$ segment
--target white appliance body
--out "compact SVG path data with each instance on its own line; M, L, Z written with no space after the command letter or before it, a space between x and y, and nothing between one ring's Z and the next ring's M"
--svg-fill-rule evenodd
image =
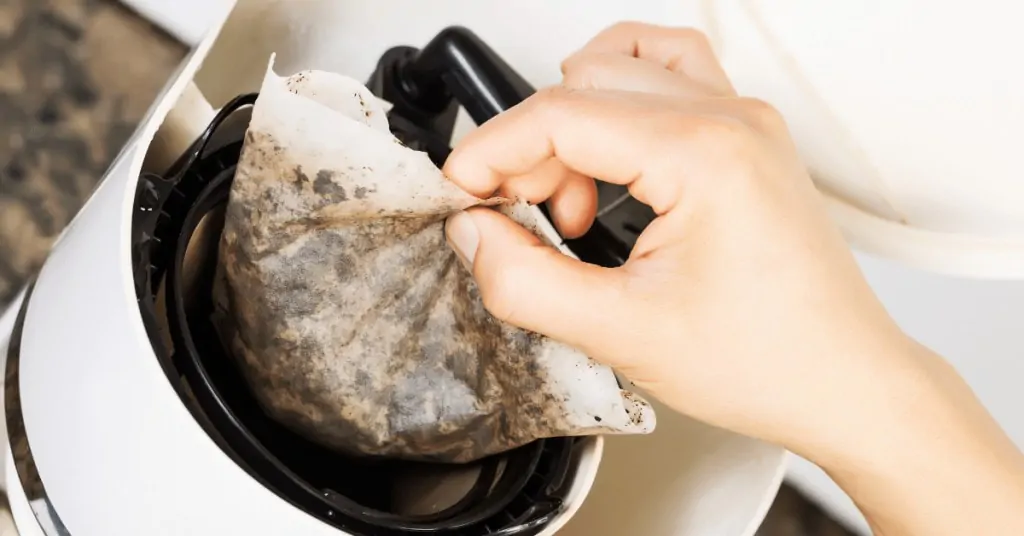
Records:
M58 240L33 284L0 320L0 342L7 379L4 408L8 429L4 479L20 534L35 536L161 536L233 534L323 536L344 534L278 497L234 462L210 438L184 406L158 362L143 324L133 286L130 231L137 180L143 168L164 165L204 128L223 99L251 90L249 74L264 71L270 51L280 51L278 70L284 74L307 68L329 69L365 79L383 50L397 44L425 44L447 17L423 7L435 20L411 33L405 25L380 24L364 2L303 2L304 9L251 10L226 2L208 4L201 16L207 28L82 210ZM642 534L673 536L752 536L771 504L784 474L786 455L782 449L685 419L661 408L658 433L640 438L591 439L581 456L566 510L543 534ZM359 44L324 12L326 3L362 20L347 27L372 26L373 42ZM485 41L505 35L486 10L475 10ZM580 33L581 38L626 12L595 15ZM470 11L453 9L467 26L477 29ZM546 81L528 68L524 73L540 86ZM579 11L585 2L564 3ZM209 55L202 77L195 75ZM278 24L289 31L269 31ZM510 64L523 59L511 53ZM231 50L242 56L231 62Z

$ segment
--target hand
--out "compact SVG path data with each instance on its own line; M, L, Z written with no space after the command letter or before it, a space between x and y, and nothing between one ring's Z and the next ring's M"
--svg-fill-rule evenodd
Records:
M594 220L597 193L592 178L627 185L632 195L659 215L640 237L627 264L617 269L603 269L562 256L495 212L481 209L453 219L448 230L457 250L467 234L480 236L475 252L467 250L486 305L498 318L577 346L599 361L609 364L672 407L714 424L800 449L802 441L827 441L826 404L841 405L864 394L809 378L846 378L851 390L867 387L852 380L870 373L863 360L888 358L893 344L903 344L901 336L865 284L843 240L827 218L778 112L763 102L737 96L702 35L692 31L626 25L609 29L564 63L564 85L545 90L470 134L450 157L445 170L450 178L474 194L485 196L497 190L536 202L549 199L556 225L567 236L580 236Z
M564 84L544 90L468 135L449 158L444 172L454 181L479 197L499 191L535 202L548 201L557 227L567 237L582 235L594 220L597 193L592 178L628 186L631 195L654 209L658 218L641 234L626 265L615 269L600 268L563 256L499 213L481 208L454 216L448 223L449 242L471 265L486 306L497 318L573 345L614 368L671 407L709 423L786 446L861 488L852 492L879 525L899 530L965 527L937 521L907 505L908 488L892 485L892 478L931 471L944 484L955 482L957 471L931 467L951 454L968 455L987 445L1006 463L974 467L982 473L1012 464L1016 453L948 365L901 333L871 291L838 230L830 222L779 113L764 102L738 96L703 36L693 31L624 23L602 33L563 64ZM913 450L926 438L942 437L946 425L963 431L947 435L953 450ZM882 503L895 499L918 517L890 516ZM872 476L885 492L863 492ZM919 417L921 406L943 417Z

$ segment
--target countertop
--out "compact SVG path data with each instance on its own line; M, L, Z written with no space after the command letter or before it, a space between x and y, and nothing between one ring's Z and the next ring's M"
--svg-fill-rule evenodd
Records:
M38 269L53 239L75 214L186 51L184 47L110 0L0 0L0 215L0 304L8 302L30 274Z
M75 214L187 49L113 0L0 0L0 227L0 307L10 299L41 264L52 241ZM784 487L758 536L849 536L846 532L790 487Z

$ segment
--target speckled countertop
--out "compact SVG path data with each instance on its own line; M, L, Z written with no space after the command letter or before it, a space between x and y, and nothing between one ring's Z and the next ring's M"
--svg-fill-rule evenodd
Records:
M186 51L182 45L111 0L0 0L0 309L42 263L52 241L80 207ZM849 536L845 532L792 489L784 488L758 536Z
M74 215L185 52L184 47L109 0L0 0L0 304L7 302L42 261L51 242Z

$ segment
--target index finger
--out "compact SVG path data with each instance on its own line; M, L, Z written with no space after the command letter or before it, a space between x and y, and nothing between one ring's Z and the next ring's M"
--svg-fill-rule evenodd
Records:
M667 98L659 95L603 91L573 90L555 86L538 93L504 113L490 120L464 138L447 160L443 171L449 178L474 195L485 197L497 190L507 177L525 175L552 158L556 158L572 170L607 182L628 185L633 196L659 213L667 212L677 202L680 195L678 181L657 181L645 180L653 171L672 167L665 160L675 158L685 150L673 143L671 134L680 118Z

